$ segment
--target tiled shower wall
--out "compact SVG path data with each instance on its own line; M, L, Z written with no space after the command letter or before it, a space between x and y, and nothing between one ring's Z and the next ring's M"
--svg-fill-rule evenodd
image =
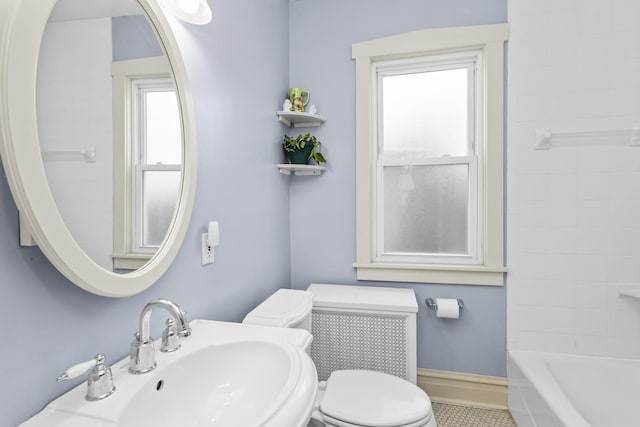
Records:
M629 129L640 123L640 2L636 0L509 0L510 38L509 42L507 227L508 299L508 348L621 357L640 357L640 301L617 295L622 282L640 282L640 146L629 146L624 140L580 138L571 146L557 146L547 150L534 150L535 129L548 129L555 132L592 132Z
M111 69L112 55L111 18L99 18L74 21L52 22L48 24L44 38L38 65L38 123L41 147L44 152L77 151L77 154L52 155L46 156L44 162L49 184L60 212L76 241L91 258L106 269L112 270L113 231L113 150ZM88 162L80 155L79 150L95 150L95 162Z

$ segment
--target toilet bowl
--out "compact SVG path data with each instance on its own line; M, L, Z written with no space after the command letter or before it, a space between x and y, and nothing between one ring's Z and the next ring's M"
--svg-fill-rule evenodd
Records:
M333 371L327 380L320 382L316 404L308 427L438 427L433 415L430 398L424 391L415 385L401 378L381 372L349 369ZM246 316L242 323L280 327L301 328L311 331L311 318L313 295L308 291L285 289L280 289L259 305Z

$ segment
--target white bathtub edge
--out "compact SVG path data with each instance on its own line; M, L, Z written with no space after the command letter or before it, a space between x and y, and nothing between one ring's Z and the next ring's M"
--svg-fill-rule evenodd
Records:
M581 356L531 351L509 350L508 355L508 370L509 408L519 427L592 427L579 413L556 382L548 368L547 361L552 360L574 360L585 356ZM524 411L528 412L529 420L524 416ZM517 402L520 397L523 402Z

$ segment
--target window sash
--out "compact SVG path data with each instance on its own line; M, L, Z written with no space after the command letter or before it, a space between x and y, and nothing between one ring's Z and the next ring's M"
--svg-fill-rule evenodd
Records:
M483 150L483 115L482 54L478 49L455 53L430 55L421 57L372 63L372 99L376 101L372 103L372 141L375 166L372 170L373 195L372 200L372 248L371 258L373 262L420 264L448 264L479 265L483 263L482 254L483 231L481 226L483 211L482 200L479 196L482 192L483 179L481 158ZM437 165L466 165L468 171L467 254L431 253L406 253L386 251L384 245L385 230L384 195L384 168L390 166L434 166ZM468 108L467 117L467 156L430 157L425 153L413 153L406 155L402 153L384 151L384 140L383 93L382 86L384 77L426 72L451 70L463 68L468 70L467 104Z
M383 108L384 103L382 85L385 77L398 76L461 69L467 69L467 151L468 155L477 150L476 141L481 138L482 114L482 57L481 50L468 50L468 51L440 54L432 54L420 57L386 61L372 62L373 89L373 108L372 117L378 122L373 134L377 147L378 156L385 153L383 138L384 133Z
M478 181L472 177L478 177L478 162L476 156L466 156L464 157L451 157L400 163L392 161L379 161L376 165L376 177L375 181L376 189L374 200L375 207L373 218L375 242L373 257L374 262L381 262L421 264L481 264L482 260L480 247L481 241L481 230L479 226L482 212L479 208L479 192ZM384 241L385 236L384 181L384 168L402 166L441 166L443 165L465 165L468 171L467 216L467 254L431 253L390 252L385 250Z
M162 91L176 91L170 78L157 77L152 78L131 79L131 84L134 104L132 113L134 117L134 126L132 130L134 138L132 146L132 160L134 158L132 180L131 204L133 208L132 229L133 239L130 250L135 253L155 253L160 246L144 244L145 219L144 204L145 199L144 190L144 172L153 171L160 172L164 171L169 172L182 171L182 164L146 164L147 137L146 108L146 93Z

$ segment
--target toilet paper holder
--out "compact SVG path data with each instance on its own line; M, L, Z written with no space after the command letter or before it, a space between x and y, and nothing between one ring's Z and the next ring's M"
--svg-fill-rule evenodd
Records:
M425 300L425 304L430 308L437 310L437 304L433 298L426 298ZM461 310L462 309L464 308L464 304L463 300L458 298L457 300L458 306Z

